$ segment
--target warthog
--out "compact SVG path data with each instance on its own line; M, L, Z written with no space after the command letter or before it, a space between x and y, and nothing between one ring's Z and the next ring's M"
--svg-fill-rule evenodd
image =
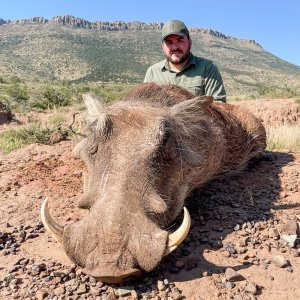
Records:
M80 208L88 209L89 213L81 220L73 224L62 227L50 217L46 201L42 204L41 217L46 228L62 243L67 254L74 263L84 268L84 272L96 277L105 282L120 282L130 276L140 275L144 271L151 271L159 264L163 257L176 248L187 234L190 223L189 214L185 208L183 223L175 233L169 234L166 229L183 210L185 200L192 190L212 179L241 169L249 159L264 151L266 144L265 130L260 121L247 111L233 105L213 102L213 98L206 96L196 97L178 86L152 84L141 84L132 90L120 101L108 106L90 94L83 96L88 111L87 121L91 133L75 147L74 153L84 161L87 167L87 175L84 186L84 193L78 204Z

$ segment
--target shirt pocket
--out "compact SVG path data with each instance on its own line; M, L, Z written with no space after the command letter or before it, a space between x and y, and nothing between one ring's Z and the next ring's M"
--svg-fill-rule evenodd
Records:
M200 96L205 94L204 83L204 79L201 77L197 77L193 78L188 78L186 82L186 86L187 90L188 90L194 94Z

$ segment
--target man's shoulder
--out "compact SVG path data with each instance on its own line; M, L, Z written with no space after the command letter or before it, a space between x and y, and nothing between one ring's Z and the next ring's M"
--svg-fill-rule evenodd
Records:
M165 59L161 61L154 64L149 67L149 69L154 70L161 70L165 65L165 61L166 61Z
M205 74L215 74L219 73L219 71L217 65L211 60L203 57L197 56L193 56L193 60L195 67L195 71L200 70L205 72Z
M160 80L158 79L162 76L164 65L165 67L165 60L163 60L150 66L147 70L145 75L144 82L156 82Z
M211 60L200 56L193 55L193 58L192 58L197 65L201 64L204 65L211 65L215 63Z

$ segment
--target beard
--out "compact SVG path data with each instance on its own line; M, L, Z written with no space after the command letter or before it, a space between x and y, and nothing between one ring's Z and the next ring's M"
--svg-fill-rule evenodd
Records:
M171 56L175 53L171 53L171 55L167 55L166 57L168 61L175 65L179 65L183 63L189 58L190 54L190 49L189 49L184 53L180 51L176 51L176 52L183 53L182 57L180 58L176 57L174 58Z

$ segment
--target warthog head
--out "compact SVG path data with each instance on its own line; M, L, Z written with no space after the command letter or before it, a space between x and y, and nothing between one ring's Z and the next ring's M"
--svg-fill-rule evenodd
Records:
M158 265L162 258L176 248L187 235L190 225L189 213L184 208L184 217L181 227L170 235L167 230L171 223L182 211L185 199L194 188L209 180L220 171L228 146L224 141L224 136L219 124L230 117L220 118L220 112L214 113L211 107L213 97L196 97L182 89L174 86L163 87L151 84L143 86L128 94L126 98L109 106L89 94L83 96L88 111L87 122L91 133L75 147L74 154L85 162L87 169L84 185L84 194L77 205L89 211L83 219L73 224L62 227L53 221L48 212L47 201L43 203L41 217L45 226L63 245L66 252L73 262L84 268L84 272L96 277L105 282L120 282L129 277L139 275L144 271L151 271ZM246 153L250 153L250 143L241 141L248 146ZM234 140L233 145L240 151L241 147ZM234 164L241 156L235 155ZM231 137L238 135L234 131ZM236 127L226 127L232 130ZM223 120L213 121L218 118Z

